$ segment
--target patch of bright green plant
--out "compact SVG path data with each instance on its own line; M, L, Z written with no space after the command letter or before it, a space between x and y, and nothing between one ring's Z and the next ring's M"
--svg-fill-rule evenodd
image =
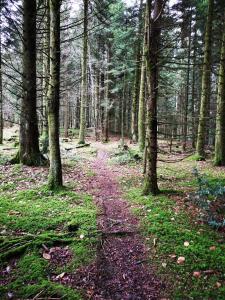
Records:
M147 196L142 196L141 190L133 189L128 194L129 199L137 206L134 212L140 216L141 226L146 237L150 244L151 250L151 264L156 265L159 271L159 274L170 286L171 299L224 299L225 289L224 283L225 265L225 252L224 244L220 244L221 236L217 233L205 225L194 224L186 212L177 209L177 204L171 199L163 195L156 197ZM182 265L177 263L177 257L185 257L185 261ZM193 277L193 272L200 272L200 278ZM204 275L206 270L213 270L212 275ZM216 286L217 282L221 283L221 288ZM188 247L185 247L184 242L189 242ZM215 250L209 250L213 245Z
M114 153L111 159L111 163L116 164L122 165L136 163L141 161L142 159L142 154L135 150L129 149L127 150L119 150L118 152Z
M54 192L48 191L46 187L41 189L18 191L10 195L4 193L0 193L0 217L1 221L0 230L1 235L0 242L0 249L2 254L2 258L0 267L6 267L10 258L17 255L18 259L18 264L12 275L13 279L6 285L0 288L0 294L4 296L0 299L7 299L7 293L10 292L14 294L17 299L29 299L35 297L39 292L41 297L45 298L82 299L81 295L75 291L59 284L54 283L49 280L49 262L42 258L43 244L48 247L64 245L68 245L73 255L70 262L62 267L56 267L55 274L60 274L63 272L74 272L79 267L87 264L94 259L98 240L96 222L96 208L90 196L84 194L80 195L68 189L64 189Z

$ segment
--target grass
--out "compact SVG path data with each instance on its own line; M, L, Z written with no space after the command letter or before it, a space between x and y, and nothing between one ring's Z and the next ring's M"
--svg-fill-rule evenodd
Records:
M150 259L153 264L157 266L160 276L169 283L169 288L172 292L171 299L224 299L225 289L225 285L217 289L216 282L223 283L225 278L225 247L220 242L221 236L207 226L194 224L187 213L181 210L177 212L176 207L176 202L163 195L156 197L146 197L141 195L141 191L137 189L133 189L128 193L128 197L137 207L134 212L140 216L141 223L141 227L146 238L152 249ZM183 265L178 265L176 261L179 256L184 256L186 260ZM194 271L199 271L203 273L200 278L193 277ZM203 275L206 270L211 270L216 271L211 275ZM183 246L186 240L191 244L187 247ZM214 251L210 250L212 246L216 247ZM153 241L156 241L156 247L153 246ZM172 255L176 255L176 258L171 258Z
M66 265L55 269L56 274L61 274L61 272L73 272L79 267L87 264L94 259L97 241L96 218L96 209L90 196L86 195L80 195L68 189L64 189L57 192L53 193L44 188L35 189L8 193L2 189L0 193L0 217L1 221L0 230L1 235L0 242L0 249L7 250L9 255L7 256L2 252L1 268L5 268L10 263L11 259L18 259L17 266L10 276L11 278L7 285L0 286L1 299L7 299L7 293L10 292L18 299L25 299L32 298L39 293L46 297L63 297L63 299L82 299L81 295L73 290L52 282L48 279L51 272L49 264L41 255L42 247L42 243L49 247L68 244L73 255L72 260ZM70 224L76 224L74 232L69 231ZM17 245L19 252L10 252ZM26 245L21 251L20 245ZM80 238L81 234L84 238Z
M225 247L222 235L208 226L198 222L195 215L186 210L184 199L187 192L197 190L197 182L192 173L193 168L197 166L201 173L206 174L208 182L212 185L221 182L224 186L225 174L219 168L215 168L210 162L199 162L197 163L191 160L173 164L159 164L158 172L160 188L165 192L156 197L142 195L142 190L140 186L140 178L122 178L123 185L127 194L127 198L132 204L133 212L138 215L141 223L141 229L148 245L150 250L149 260L151 265L155 266L159 276L167 285L164 296L173 299L225 299ZM182 256L185 257L185 264L178 264L177 259ZM200 278L193 277L193 272L200 272ZM212 274L206 274L208 270L213 270ZM184 242L189 242L189 246L185 247ZM214 250L210 250L211 246L215 246Z

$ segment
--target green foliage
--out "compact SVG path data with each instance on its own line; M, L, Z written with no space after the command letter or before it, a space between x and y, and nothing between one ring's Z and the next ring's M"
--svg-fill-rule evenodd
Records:
M210 181L199 173L197 168L193 169L193 173L198 183L198 190L195 194L191 196L192 201L195 203L204 210L204 218L208 223L210 225L217 229L220 228L225 227L225 218L221 219L222 218L218 218L218 209L225 212L225 199L224 201L225 190L224 183L217 180L214 182ZM213 209L213 205L215 204L215 201L217 201L217 210Z
M140 162L142 160L142 156L138 151L129 149L130 150L121 150L113 154L112 159L111 157L111 162L114 164L124 165L129 164Z
M128 196L135 207L134 212L140 216L142 229L152 250L150 257L151 264L156 265L162 278L170 283L170 287L171 299L222 299L225 291L225 287L216 288L216 282L220 282L224 279L225 265L225 257L223 245L219 243L220 237L217 233L211 230L206 226L193 224L189 215L181 210L177 210L176 203L165 196L151 197L146 197L141 195L141 190L133 189L129 192ZM185 257L185 263L181 265L177 264L176 259L181 256ZM202 275L198 278L193 277L194 271L200 271ZM204 276L204 272L208 270L214 270L211 275ZM187 247L183 246L186 240L191 244ZM216 246L214 251L209 250L211 246ZM173 259L171 255L177 255Z

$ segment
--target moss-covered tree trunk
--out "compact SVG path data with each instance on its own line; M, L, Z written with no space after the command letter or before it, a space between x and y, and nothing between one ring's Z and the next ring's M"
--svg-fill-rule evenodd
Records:
M50 189L56 189L62 186L62 173L60 152L59 135L59 115L60 93L60 6L61 0L49 0L50 14L50 78L48 90L48 117L49 135L50 165L48 183Z
M46 14L44 20L43 28L45 33L44 32L43 43L43 64L42 68L43 76L42 86L43 94L42 98L43 114L43 120L42 143L42 153L47 153L49 145L48 126L47 104L47 97L49 84L50 62L50 27L49 4L49 0L45 0L44 2L46 6Z
M190 71L191 53L191 38L192 20L192 12L190 18L189 22L188 43L187 64L186 87L184 103L184 118L183 123L184 121L183 136L183 151L186 151L187 143L188 125L188 119L189 97L189 93L190 75Z
M136 48L136 59L135 74L133 91L132 100L131 122L131 129L132 141L137 144L138 138L138 104L140 88L140 84L141 64L141 37L142 25L143 5L143 0L140 0L139 15L139 22L138 27L139 25L138 32L138 38Z
M147 165L145 181L144 194L151 194L155 195L159 193L157 178L157 110L158 88L159 76L158 61L160 41L161 29L161 17L163 10L163 0L154 0L153 14L151 18L151 0L147 0L147 20L148 22L147 27L147 31L146 64L146 69L148 80L150 95L147 101L147 130L146 134L147 142L146 140L147 154Z
M83 32L83 50L82 65L81 94L80 115L80 121L79 140L79 144L85 144L85 140L86 122L86 117L87 97L87 79L88 81L87 75L87 71L88 51L88 4L89 0L83 0L84 8L84 18L83 27L84 25Z
M0 0L0 144L4 143L3 142L3 98L2 81L2 0Z
M215 149L215 154L214 161L215 165L220 166L225 166L225 20L224 22L224 29L222 42L221 51L221 55L219 73L218 84L217 105L216 130Z
M42 157L39 148L39 141L38 122L36 108L37 95L36 80L36 0L23 0L23 94L21 106L20 131L20 147L19 152L17 156L19 162L26 165L40 165L42 162Z
M209 0L208 5L208 11L206 27L205 31L204 46L204 59L203 66L202 81L201 100L199 120L196 151L197 153L198 159L202 160L205 159L205 149L206 129L207 119L208 113L207 113L209 106L210 86L211 82L210 77L211 79L211 64L212 32L213 18L213 14L214 0Z
M147 27L146 16L145 19L145 37L143 43L142 59L141 76L140 84L139 99L138 126L138 138L139 148L142 152L144 150L145 144L145 136L146 132L145 128L146 114L145 92L146 71L146 62L145 53L146 37L146 33Z

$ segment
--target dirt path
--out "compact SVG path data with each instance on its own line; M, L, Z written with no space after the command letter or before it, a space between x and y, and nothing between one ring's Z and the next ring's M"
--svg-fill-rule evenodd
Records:
M129 212L129 204L122 199L122 195L117 180L117 170L112 167L107 166L108 154L103 150L99 150L97 157L92 164L92 168L95 174L90 180L88 184L88 192L92 194L101 212L98 219L98 227L102 234L102 239L97 254L97 259L95 263L84 270L80 270L71 281L73 281L75 286L86 289L89 299L102 300L136 300L159 299L160 290L162 286L147 263L147 252L142 239L138 231L138 220Z

